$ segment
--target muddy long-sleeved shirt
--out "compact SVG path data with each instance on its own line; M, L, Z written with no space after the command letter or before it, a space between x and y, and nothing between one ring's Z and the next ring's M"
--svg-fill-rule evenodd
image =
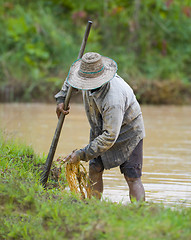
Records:
M88 145L76 152L79 156L81 160L88 161L99 156L101 156L105 169L109 169L120 165L127 160L128 161L130 155L140 140L144 138L145 134L143 119L140 106L131 88L121 77L117 75L110 81L104 85L97 91L82 90L83 99L88 120L91 128L90 131L90 141ZM65 80L62 90L55 96L58 102L64 101L68 86Z

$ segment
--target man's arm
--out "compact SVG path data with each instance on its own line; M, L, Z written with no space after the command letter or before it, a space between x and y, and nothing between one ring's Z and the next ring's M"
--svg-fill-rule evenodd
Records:
M103 122L103 127L102 134L97 137L92 141L85 147L82 149L76 151L75 154L78 158L79 159L86 161L88 161L100 155L106 151L113 146L119 135L123 119L123 107L120 105L117 105L113 106L109 106L104 110L102 114Z

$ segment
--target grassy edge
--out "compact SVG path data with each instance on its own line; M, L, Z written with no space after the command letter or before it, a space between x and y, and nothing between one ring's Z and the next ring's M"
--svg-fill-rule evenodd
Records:
M90 200L82 201L76 196L64 190L57 188L48 189L46 192L39 183L39 172L37 167L44 163L44 159L35 154L32 148L15 142L12 140L4 140L1 135L0 148L1 174L0 190L1 194L0 202L1 216L0 238L3 239L127 239L166 239L191 239L191 233L190 227L191 217L191 209L186 207L174 206L174 208L166 207L162 204L147 203L143 204L130 204L126 206L106 201L101 202L94 199Z

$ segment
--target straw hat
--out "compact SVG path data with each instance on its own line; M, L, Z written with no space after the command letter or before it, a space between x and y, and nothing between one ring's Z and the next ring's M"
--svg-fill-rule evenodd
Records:
M115 75L117 71L117 63L113 60L107 57L101 56L100 54L92 52L87 52L89 53L84 54L82 58L74 62L71 67L69 73L67 77L67 81L72 87L83 90L90 90L98 88L112 79Z

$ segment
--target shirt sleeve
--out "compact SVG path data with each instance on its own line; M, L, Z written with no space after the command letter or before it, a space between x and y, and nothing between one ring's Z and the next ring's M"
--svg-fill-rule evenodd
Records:
M65 80L61 90L55 95L55 98L58 104L59 103L64 102L66 97L69 86L69 85L66 80ZM72 95L79 92L79 90L74 88L73 87L72 94Z
M88 161L99 156L113 146L119 135L123 119L123 107L120 105L116 105L112 106L109 106L104 109L102 113L103 124L102 133L102 134L97 137L92 141L85 147L84 148L77 151L76 152L79 156L81 160Z
M93 141L95 138L95 136L93 131L90 127L90 133L89 142Z

